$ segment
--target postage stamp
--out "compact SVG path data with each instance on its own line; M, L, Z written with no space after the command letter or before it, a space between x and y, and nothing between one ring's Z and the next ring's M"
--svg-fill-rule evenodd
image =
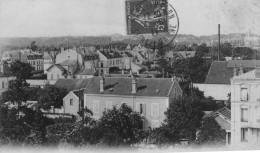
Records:
M152 38L158 38L158 34L160 39L162 39L167 43L171 42L176 36L178 32L179 26L179 21L177 13L171 4L168 3L168 0L126 0L126 15L127 35L150 35L155 36Z

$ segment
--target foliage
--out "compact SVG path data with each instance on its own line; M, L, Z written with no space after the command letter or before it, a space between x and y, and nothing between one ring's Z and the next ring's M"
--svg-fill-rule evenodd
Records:
M200 129L199 135L198 138L198 142L201 143L213 144L220 143L224 144L225 140L225 134L226 134L225 130L222 130L218 123L216 121L213 117L207 117L203 119L203 123Z
M164 122L164 129L168 131L168 137L171 141L175 142L179 140L180 139L185 138L191 140L195 140L196 130L196 129L200 127L200 122L204 114L202 110L200 98L195 96L191 96L189 97L185 96L181 97L183 98L173 99L169 107L165 113L166 117L165 121Z
M34 69L29 63L25 63L20 61L16 61L12 63L10 67L10 71L11 75L16 77L17 80L21 80L22 82L25 81L25 80L30 78L33 74L32 72Z
M211 64L211 61L208 60L201 57L195 56L196 57L186 59L182 59L174 61L168 71L169 71L170 74L182 78L182 80L186 81L190 81L196 83L203 83L205 80L209 69Z
M110 136L110 134L117 133L119 138L117 139L121 139L124 140L124 143L129 144L131 144L139 142L144 138L143 131L143 123L142 118L139 114L135 112L129 107L125 104L123 104L118 110L114 107L110 110L105 111L99 121L99 128L104 129L106 129L104 134L103 139L110 139L105 136Z
M48 84L47 83L41 91L40 89L40 93L38 97L39 106L44 109L48 109L52 106L54 106L56 108L63 106L63 98L68 94L68 90L63 88L56 87Z

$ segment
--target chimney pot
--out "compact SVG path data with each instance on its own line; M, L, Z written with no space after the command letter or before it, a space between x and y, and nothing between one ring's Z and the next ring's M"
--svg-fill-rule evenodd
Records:
M105 83L104 78L103 76L101 77L100 78L100 92L104 92L104 81Z
M135 94L137 90L137 85L136 78L132 78L132 94Z

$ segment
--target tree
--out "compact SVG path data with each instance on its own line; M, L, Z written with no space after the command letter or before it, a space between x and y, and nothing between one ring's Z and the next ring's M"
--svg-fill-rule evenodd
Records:
M33 74L32 72L34 69L29 63L25 63L20 61L16 61L12 63L10 68L10 72L12 76L15 76L17 80L21 80L22 82L25 81L25 80L30 78Z
M98 125L99 123L99 128L103 129L103 137L101 141L104 141L108 139L110 140L111 137L117 136L115 140L123 140L123 143L127 144L131 144L139 142L144 138L143 131L143 122L142 118L138 113L134 112L133 111L130 107L125 104L124 104L118 109L115 108L117 107L113 107L113 108L103 112L103 115L100 119ZM122 143L121 141L117 141L118 143Z
M39 91L38 98L39 106L44 109L48 109L52 106L54 106L56 108L61 108L59 107L63 106L63 98L70 92L67 89L63 88L56 87L52 85L46 84L43 89Z
M211 65L211 61L205 59L201 57L196 56L192 58L191 58L176 60L174 61L168 70L170 74L182 78L183 81L186 81L196 83L203 83L205 80L209 69Z
M226 134L225 130L221 129L220 125L219 125L213 117L207 117L203 119L203 121L202 126L201 126L198 138L198 142L204 144L216 144L221 143L219 144L224 144L225 140L225 136Z
M32 51L36 51L37 49L36 42L34 41L32 41L30 45L30 47Z
M189 96L191 97L184 96L182 97L177 99L173 99L171 102L169 107L165 113L166 117L163 126L166 131L168 131L168 137L170 141L175 142L179 141L179 139L185 138L191 140L189 141L195 140L196 136L196 131L200 126L201 120L204 114L202 110L200 98L195 96Z

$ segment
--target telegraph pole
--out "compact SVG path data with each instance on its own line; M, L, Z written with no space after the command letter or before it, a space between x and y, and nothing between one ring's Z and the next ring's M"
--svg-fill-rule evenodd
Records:
M220 24L218 24L218 62L220 58Z

